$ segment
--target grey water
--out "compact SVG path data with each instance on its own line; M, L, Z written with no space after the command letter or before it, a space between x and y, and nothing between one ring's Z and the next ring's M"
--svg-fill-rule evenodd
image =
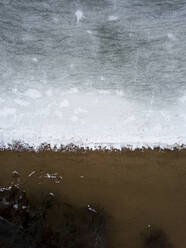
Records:
M178 99L186 94L186 1L180 0L92 0L0 0L0 88L1 94L6 94L13 89L24 90L29 87L41 88L47 86L66 88L76 87L83 90L95 89L114 90L123 90L129 99L135 99L153 104L175 105Z

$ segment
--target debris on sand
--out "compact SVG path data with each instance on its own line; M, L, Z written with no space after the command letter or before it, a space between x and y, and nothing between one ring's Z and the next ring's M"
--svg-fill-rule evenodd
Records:
M79 208L62 201L59 201L53 192L49 192L39 204L39 206L29 199L28 199L25 191L13 186L11 187L7 187L0 191L0 247L7 248L15 247L16 248L36 248L34 247L47 248L104 248L106 244L105 230L106 226L106 219L103 210L99 209L92 211L86 207L84 208Z
M143 247L146 248L174 248L174 246L173 246L168 238L167 234L161 229L154 228L153 229L151 225L148 225L147 228L147 230L141 234L143 243Z

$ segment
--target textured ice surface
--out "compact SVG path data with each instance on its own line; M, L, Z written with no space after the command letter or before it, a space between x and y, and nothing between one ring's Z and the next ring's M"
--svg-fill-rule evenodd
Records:
M112 145L116 147L130 145L134 147L145 145L159 145L163 147L171 145L186 143L186 16L186 2L182 0L156 0L152 1L142 0L127 1L119 0L70 0L37 1L23 0L16 1L2 0L0 4L0 128L0 143L10 143L14 140L21 140L30 144L38 145L42 142L54 144L67 144L72 142L79 145L90 146L102 144Z
M186 107L186 102L181 101L177 101L176 105L170 105L161 108L155 105L140 103L136 100L128 99L124 91L110 91L106 93L100 90L82 91L76 91L73 89L64 91L60 88L53 89L51 94L42 94L47 89L44 85L42 90L40 87L41 94L36 90L31 92L37 92L38 98L27 96L26 91L8 94L0 105L0 122L1 126L0 133L0 140L5 144L10 143L14 140L21 140L32 145L38 146L44 142L54 145L67 144L72 143L84 146L104 145L109 145L114 147L132 145L133 147L158 145L163 146L185 143L186 138L185 134L186 122L186 117L184 110ZM17 105L13 100L15 96ZM20 98L19 102L17 99L18 94Z

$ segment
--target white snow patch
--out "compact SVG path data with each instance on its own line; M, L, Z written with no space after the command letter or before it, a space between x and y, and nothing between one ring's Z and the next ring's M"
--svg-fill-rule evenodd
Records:
M147 147L175 147L186 143L186 115L184 111L186 102L186 97L182 96L177 102L177 106L171 105L165 108L154 108L150 98L148 103L140 104L134 100L129 99L125 91L117 90L101 90L81 91L76 88L61 91L55 88L51 88L52 97L49 99L45 89L42 98L36 106L35 98L28 99L30 104L28 108L20 108L16 103L14 108L8 107L18 99L14 93L6 96L6 101L9 105L1 108L0 115L0 141L1 147L6 147L14 141L18 140L28 144L36 149L40 144L45 143L49 144L53 147L73 143L79 147L90 148L94 149L99 147L111 149L114 148L120 149L126 147L131 149Z
M55 24L58 24L59 22L59 18L55 16L52 18L52 19Z
M104 95L110 95L110 91L108 90L99 90L99 92L98 90L99 94Z
M175 41L176 40L176 36L172 33L167 33L167 36L170 40Z
M41 98L42 95L41 94L38 90L34 89L29 89L25 91L24 95L26 96L34 99Z
M88 111L85 109L78 107L80 108L76 108L74 111L75 114L87 113Z
M73 122L77 122L79 118L77 116L73 115L71 118L71 119Z
M14 99L14 102L21 106L28 106L30 103L21 99Z
M11 89L13 93L17 94L18 93L18 89L17 88L13 88Z
M33 57L32 60L34 62L38 62L38 59L35 57Z
M185 95L183 96L178 100L182 103L186 103L186 96Z
M118 17L113 15L112 15L108 17L108 20L111 21L117 21L118 19Z
M116 90L116 94L119 96L124 96L124 94L122 90Z
M79 90L75 87L71 88L68 92L70 94L75 94L79 92Z
M77 18L77 23L78 23L83 19L85 18L84 14L82 10L78 10L75 12L76 20Z
M16 109L14 108L4 107L6 108L1 109L0 114L0 116L5 117L9 116L10 115L15 115L16 113Z
M61 111L57 110L53 113L58 117L61 118L63 117L63 113Z
M46 96L50 97L54 94L53 93L52 89L49 89L45 92Z
M87 31L88 34L92 34L92 31L91 30L87 30Z
M0 97L0 103L2 103L6 100Z
M69 101L66 99L64 99L60 104L59 106L62 108L64 107L68 107L69 105Z

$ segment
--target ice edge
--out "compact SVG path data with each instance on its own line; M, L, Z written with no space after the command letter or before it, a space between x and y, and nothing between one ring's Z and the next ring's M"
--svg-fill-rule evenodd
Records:
M63 144L54 144L42 143L38 145L34 144L29 144L22 141L13 141L10 143L0 143L0 151L30 151L37 152L48 151L59 152L72 151L70 152L77 151L119 151L128 150L132 151L139 150L143 151L146 150L171 150L169 151L177 150L181 150L186 149L186 144L176 143L173 144L157 143L148 144L144 143L137 143L133 144L123 143L84 143L80 144L76 143L70 143L65 145Z

